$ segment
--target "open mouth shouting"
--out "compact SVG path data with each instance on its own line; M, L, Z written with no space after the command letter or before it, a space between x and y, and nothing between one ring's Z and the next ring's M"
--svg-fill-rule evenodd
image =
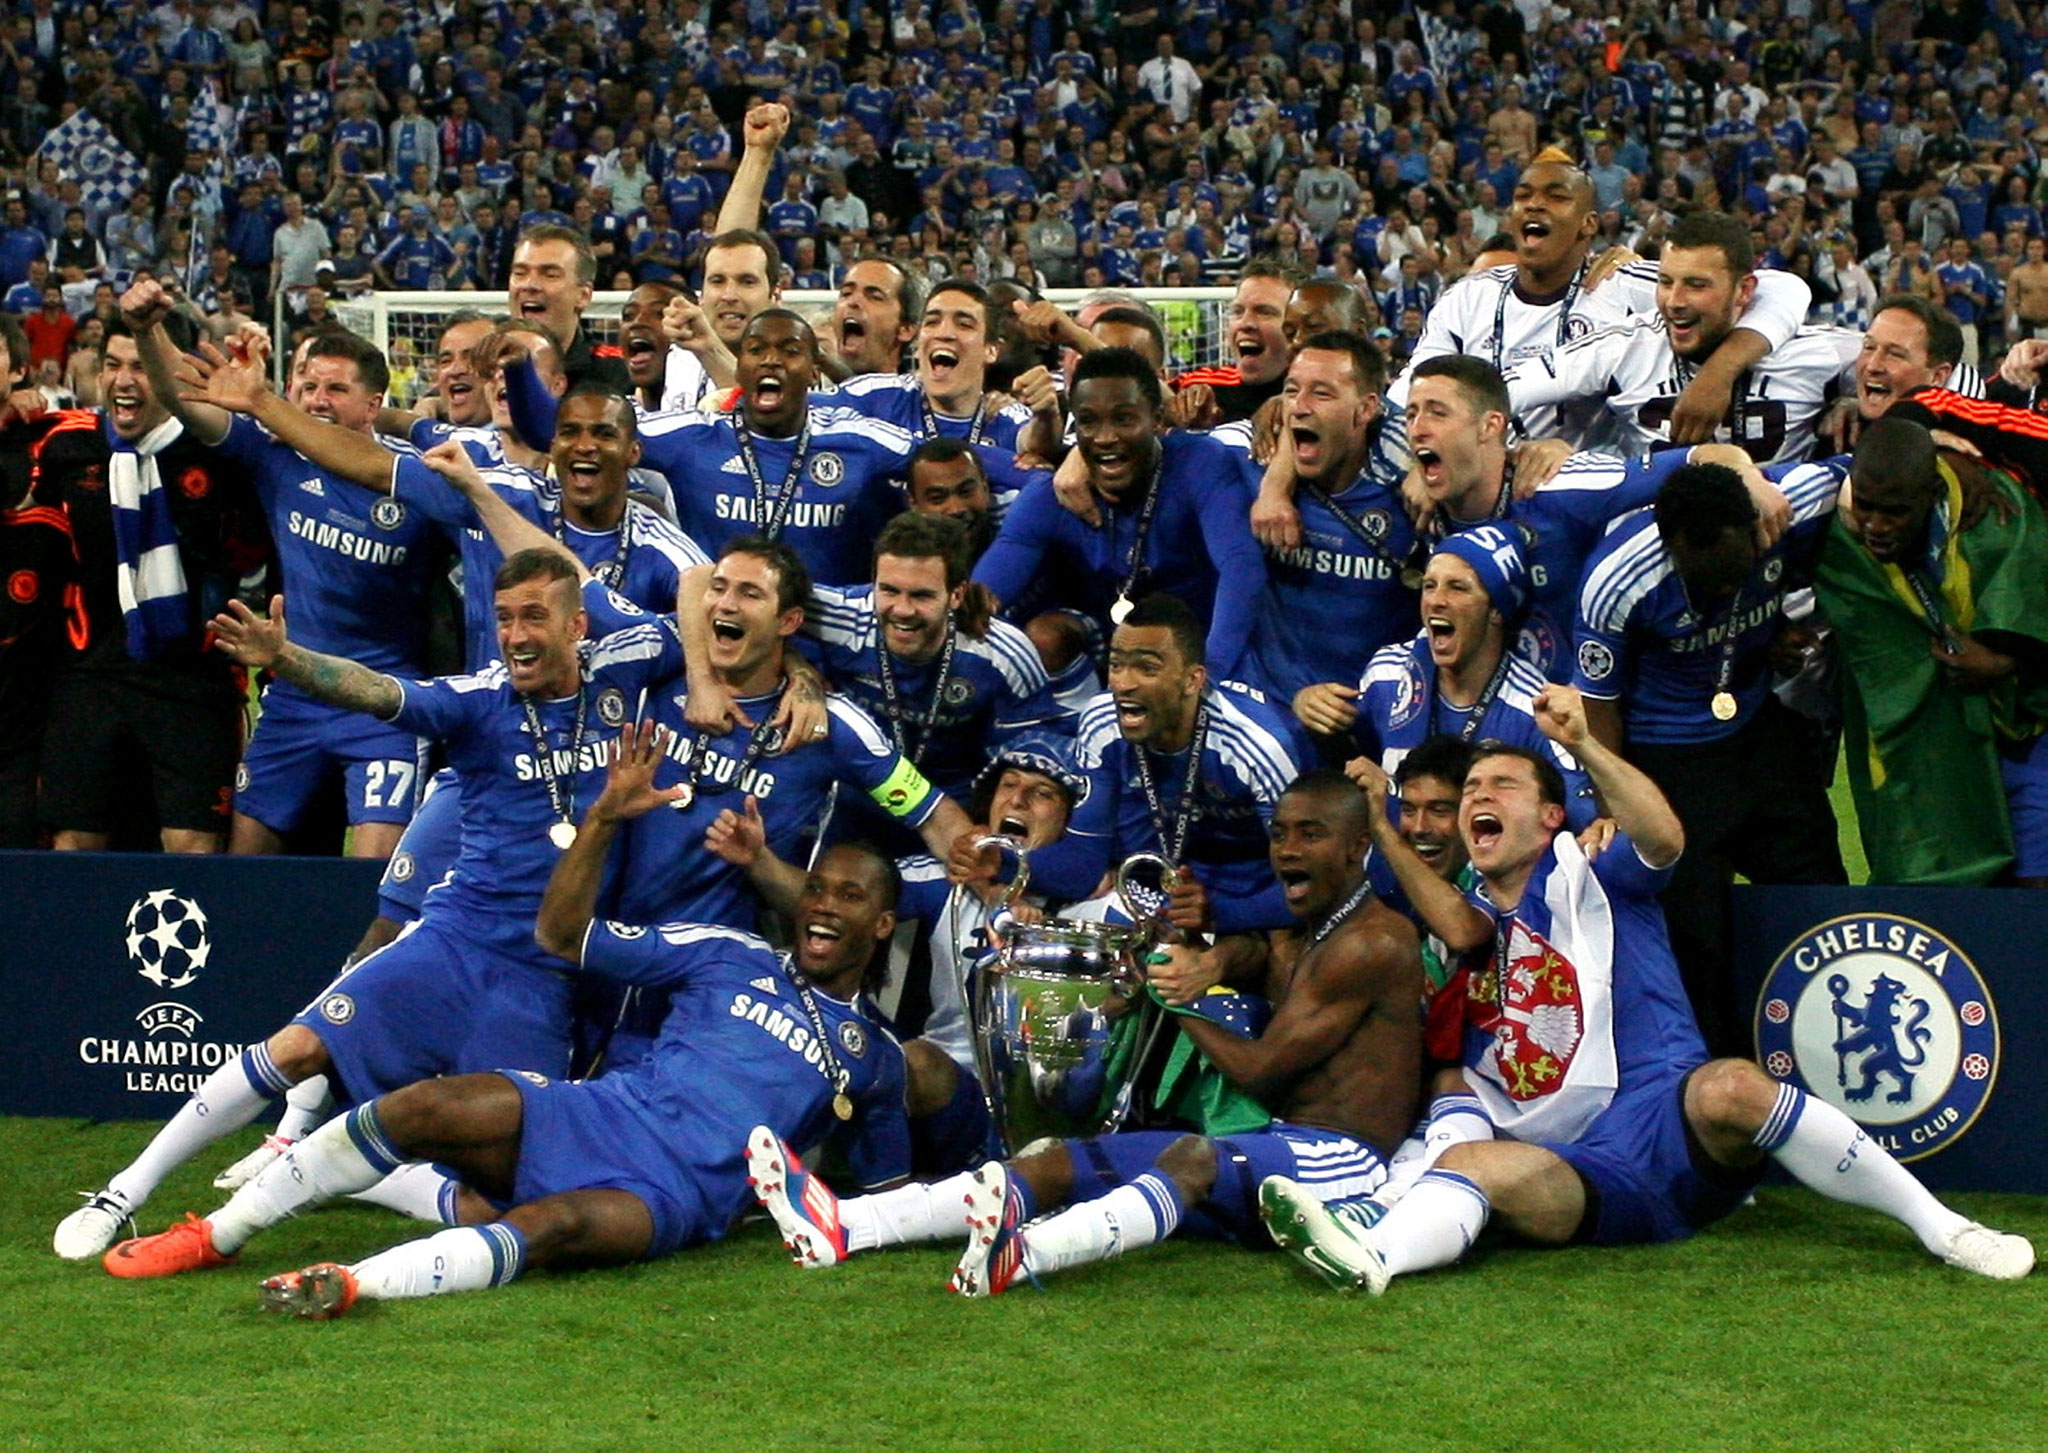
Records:
M867 340L868 332L865 321L862 317L850 313L838 319L839 349L842 357L850 359L858 355Z
M1477 857L1486 853L1499 845L1504 835L1504 826L1498 815L1489 810L1480 810L1471 814L1466 827L1466 833L1472 854Z
M1537 249L1553 235L1554 229L1550 219L1542 214L1534 214L1523 217L1516 233L1517 240L1521 247L1527 249Z
M1295 459L1300 473L1311 478L1318 476L1325 462L1323 436L1313 425L1294 425L1290 430Z
M1276 873L1282 887L1284 900L1292 908L1299 909L1308 902L1313 895L1315 886L1313 876L1306 870L1298 868L1281 868Z
M1016 840L1021 843L1027 840L1031 831L1030 826L1021 815L1013 812L1002 814L993 825L993 831L998 835Z
M622 331L621 340L629 373L637 383L647 382L666 366L665 348L653 329L639 324Z
M1456 623L1446 616L1434 615L1424 620L1432 659L1439 665L1451 664L1455 660L1458 635Z
M125 435L139 433L147 410L148 402L143 391L134 384L116 385L107 399L111 420L116 431Z
M786 375L779 370L764 370L754 379L750 392L751 400L757 409L764 413L774 413L780 410L789 398Z
M821 909L811 913L800 926L797 941L798 952L807 968L832 963L838 955L844 935L843 928L835 917Z
M1150 709L1137 698L1126 696L1116 696L1113 700L1119 732L1128 739L1139 739L1149 730L1151 719Z
M1119 493L1134 480L1138 456L1122 442L1112 444L1082 445L1084 460L1096 485L1110 494Z
M1664 315L1669 341L1673 352L1681 356L1688 356L1698 351L1704 338L1704 332L1702 315L1695 311L1669 311Z
M1412 458L1425 486L1433 494L1440 493L1447 481L1447 469L1440 453L1425 445L1412 446Z
M937 343L927 346L924 355L928 375L933 383L947 383L955 380L961 361L961 351L952 344Z

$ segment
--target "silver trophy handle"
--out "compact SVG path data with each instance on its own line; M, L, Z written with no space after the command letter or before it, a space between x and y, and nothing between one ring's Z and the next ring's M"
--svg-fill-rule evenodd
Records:
M1017 839L1001 835L990 834L977 837L972 845L977 854L985 849L994 848L999 854L1014 859L1017 870L1009 883L1000 885L998 895L987 907L990 936L1000 950L1014 923L1010 907L1028 888L1030 877L1028 851Z

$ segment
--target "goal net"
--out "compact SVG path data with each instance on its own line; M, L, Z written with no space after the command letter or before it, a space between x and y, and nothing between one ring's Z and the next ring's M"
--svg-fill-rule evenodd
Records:
M372 341L390 357L393 344L403 340L418 368L419 385L424 389L431 376L431 362L444 318L461 310L480 310L495 316L506 311L503 294L472 292L393 292L375 292L335 303L332 309L344 326ZM1162 288L1131 290L1159 315L1168 340L1168 373L1226 362L1234 356L1227 345L1228 316L1231 288ZM598 342L616 341L620 311L629 293L597 292L585 314L585 327ZM782 302L822 327L828 320L837 295L826 291L792 291L784 293ZM1087 290L1053 289L1043 295L1071 312L1092 294ZM285 336L284 320L279 317L277 336Z

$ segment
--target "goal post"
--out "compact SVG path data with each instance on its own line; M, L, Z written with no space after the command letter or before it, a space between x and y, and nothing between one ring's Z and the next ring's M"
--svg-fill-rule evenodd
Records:
M389 356L394 340L406 339L424 380L428 373L442 319L462 310L479 310L496 317L506 311L502 293L471 291L385 291L332 302L332 311L343 325L371 341ZM1157 288L1127 290L1156 311L1166 332L1169 373L1230 361L1228 311L1233 292L1228 288ZM595 294L585 314L585 328L598 342L616 341L619 314L630 293L604 290ZM837 298L835 292L819 290L785 291L780 301L823 327ZM1094 292L1083 289L1051 289L1041 296L1071 311ZM284 332L281 301L278 336Z

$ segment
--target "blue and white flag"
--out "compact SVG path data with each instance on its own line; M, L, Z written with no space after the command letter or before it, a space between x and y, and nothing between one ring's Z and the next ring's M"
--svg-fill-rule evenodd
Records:
M104 216L121 210L131 195L148 181L145 167L100 120L82 109L67 119L47 136L35 154L39 160L46 157L56 160L62 177L79 183L84 206Z

